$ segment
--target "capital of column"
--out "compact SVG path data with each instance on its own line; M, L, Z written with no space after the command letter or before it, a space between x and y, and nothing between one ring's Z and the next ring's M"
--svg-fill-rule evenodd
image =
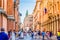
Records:
M2 14L6 16L7 18L7 15L5 11L3 10L5 9L0 8L0 14Z
M8 18L9 19L15 21L15 19L13 15L9 15Z

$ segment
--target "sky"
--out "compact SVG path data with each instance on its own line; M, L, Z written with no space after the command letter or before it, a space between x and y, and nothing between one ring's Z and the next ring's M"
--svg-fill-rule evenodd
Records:
M25 15L26 15L26 10L28 10L28 13L31 14L32 14L33 11L35 7L36 1L37 0L20 0L19 11L22 15L21 18L21 22L23 23Z

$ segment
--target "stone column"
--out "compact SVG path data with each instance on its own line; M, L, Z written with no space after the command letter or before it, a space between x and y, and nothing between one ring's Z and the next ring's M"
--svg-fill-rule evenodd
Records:
M56 22L57 24L56 20L56 16L55 15L54 22L54 33L56 36L56 25L57 27Z
M58 14L58 29L60 29L60 16Z
M52 30L52 18L51 20L51 32Z
M57 29L56 27L57 31L58 32L59 23L59 19L57 15Z
M53 34L54 32L54 17L53 20L52 24L53 22Z
M52 25L51 29L53 33L53 19L50 20L52 20L51 25Z
M51 19L50 21L50 32L51 30Z
M15 30L15 20L13 16L11 15L9 16L8 17L8 22L7 20L8 25L7 23L8 27L7 25L8 28L8 31L13 30L11 31Z
M7 15L5 11L1 8L0 9L0 28L4 28L5 32L7 32Z
M49 22L47 25L47 29L49 32Z

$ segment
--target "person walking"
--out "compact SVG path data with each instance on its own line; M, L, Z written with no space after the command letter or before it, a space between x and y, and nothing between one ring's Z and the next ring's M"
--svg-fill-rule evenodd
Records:
M34 32L32 30L31 35L32 39L34 36Z
M20 38L21 34L21 31L19 30L18 35Z
M15 40L15 31L12 31L12 35L11 36L12 40Z
M1 28L0 36L0 40L9 40L9 38L7 34L7 32L6 34L4 28Z
M49 38L50 36L50 40L51 40L51 38L53 35L52 31L48 32L50 33Z
M49 38L50 35L50 32L48 31L47 30L46 35L47 39L50 40L50 36Z
M24 36L23 28L20 33L20 35L21 33L20 38L22 38L23 40Z
M41 34L40 29L38 32L39 37Z
M42 34L43 39L41 40L44 40L44 36L46 35L45 31L43 31Z
M9 33L8 34L9 40L11 40L11 36L12 32L11 30L7 32Z
M38 32L34 31L34 37L36 40L37 33Z
M57 39L60 40L60 28L59 31L57 33Z

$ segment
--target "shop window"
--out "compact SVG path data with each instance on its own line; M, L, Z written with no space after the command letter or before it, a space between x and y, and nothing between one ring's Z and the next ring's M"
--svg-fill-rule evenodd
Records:
M58 9L60 12L60 2L58 0L57 5L58 3Z

